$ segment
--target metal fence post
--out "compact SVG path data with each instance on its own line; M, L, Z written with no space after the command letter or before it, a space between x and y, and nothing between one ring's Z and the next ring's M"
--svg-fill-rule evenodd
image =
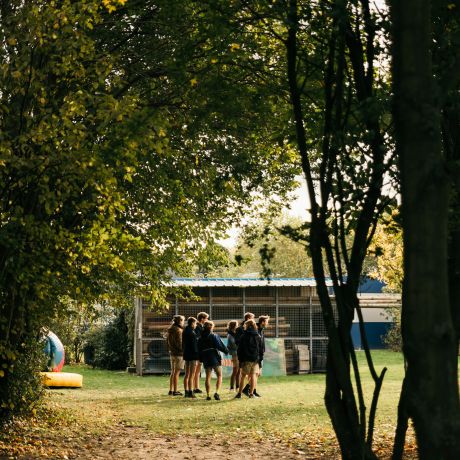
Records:
M279 288L277 287L275 287L275 337L278 338L279 336Z
M310 287L309 290L309 307L310 327L310 348L309 352L310 354L310 373L313 373L313 325L312 304L312 287Z

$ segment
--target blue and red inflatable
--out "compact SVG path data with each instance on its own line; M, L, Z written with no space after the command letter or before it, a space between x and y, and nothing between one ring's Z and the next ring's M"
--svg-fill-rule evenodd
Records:
M45 337L45 355L48 357L47 368L46 370L50 372L60 372L64 366L65 360L65 353L63 345L59 338L52 332L48 331Z
M45 345L44 352L48 359L46 368L46 372L41 373L44 385L48 387L64 387L77 388L82 387L82 382L83 378L81 374L61 372L65 362L65 351L62 343L56 335L52 331L47 331L45 335Z

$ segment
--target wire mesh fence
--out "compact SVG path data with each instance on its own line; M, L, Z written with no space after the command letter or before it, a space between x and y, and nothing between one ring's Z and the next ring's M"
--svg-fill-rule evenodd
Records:
M228 320L241 320L246 312L253 312L256 318L267 314L270 318L269 326L265 331L265 339L278 339L284 342L286 373L323 372L326 367L327 345L327 335L322 316L321 308L317 298L313 296L312 288L295 286L274 287L270 286L244 287L225 287L193 288L192 298L171 298L169 310L161 312L152 311L144 304L142 310L141 346L144 372L168 372L169 362L164 336L174 314L181 314L187 318L191 316L196 318L199 312L203 311L208 313L215 324L215 332L225 338Z

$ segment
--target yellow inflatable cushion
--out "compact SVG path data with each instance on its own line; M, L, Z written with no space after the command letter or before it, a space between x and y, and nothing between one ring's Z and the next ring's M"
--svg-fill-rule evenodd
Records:
M48 387L63 387L78 388L82 387L83 380L83 376L79 374L74 373L58 372L41 372L43 380L43 384Z

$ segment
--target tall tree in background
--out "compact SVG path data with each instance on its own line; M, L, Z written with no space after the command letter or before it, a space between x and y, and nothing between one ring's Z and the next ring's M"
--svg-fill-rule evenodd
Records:
M402 319L403 351L408 364L400 401L398 431L395 443L395 458L401 458L408 417L413 420L421 459L456 459L460 457L460 409L458 379L458 333L454 320L458 315L460 297L455 295L458 288L450 291L449 279L458 279L458 228L453 221L449 255L449 209L452 203L458 203L458 168L453 161L458 160L458 116L450 110L458 104L455 95L453 104L447 101L453 90L458 91L460 81L458 48L459 30L457 3L422 1L392 2L393 32L394 36L393 53L394 116L396 131L396 145L401 172L402 218L404 234L404 271Z
M387 213L382 216L376 229L370 248L370 256L374 257L374 262L369 274L370 277L379 279L385 283L385 292L402 293L402 285L404 276L403 271L403 237L401 223L400 210L393 210L391 214Z
M309 2L290 0L251 2L247 1L227 2L212 2L210 8L232 17L233 28L229 30L240 49L239 68L254 69L248 73L247 83L270 90L279 95L280 144L296 149L306 179L310 201L308 209L310 216L308 245L329 340L325 401L344 459L374 458L372 443L378 395L385 371L377 373L363 336L370 371L375 382L375 390L368 416L350 331L354 313L361 317L357 296L365 255L380 214L392 200L381 191L387 174L393 164L389 148L391 142L385 122L388 106L389 87L384 72L375 66L384 54L375 34L381 20L366 1ZM329 295L326 276L331 278L334 286L335 300Z
M238 238L237 247L231 249L230 254L236 260L236 264L230 264L229 268L220 271L220 275L232 277L245 275L273 277L312 277L313 273L311 263L311 259L307 251L306 242L308 238L305 224L301 218L287 215L280 215L276 217L271 215L261 216L252 223L247 225ZM288 236L295 232L296 240Z
M288 33L286 42L288 81L296 128L297 143L310 196L311 229L309 243L318 292L329 337L325 401L344 459L376 458L371 449L377 401L385 370L378 374L374 367L362 327L361 332L369 369L376 384L368 419L354 349L350 334L353 317L356 311L362 325L362 319L357 294L365 256L380 214L388 202L382 191L385 174L392 164L388 158L384 124L382 118L384 114L385 80L376 78L375 62L380 58L376 43L377 16L371 12L369 2L336 1L318 11L319 18L325 20L327 58L324 70L324 115L320 143L312 148L307 126L308 106L305 102L302 81L309 66L303 57L301 41L306 22L302 15L309 13L309 7L305 3L290 0L287 18ZM327 266L334 288L337 319L333 315L333 305L326 286L324 256L327 261ZM351 247L347 246L346 238L352 232L353 236ZM355 376L356 395L353 387L351 369ZM320 157L315 161L314 151L320 152Z

